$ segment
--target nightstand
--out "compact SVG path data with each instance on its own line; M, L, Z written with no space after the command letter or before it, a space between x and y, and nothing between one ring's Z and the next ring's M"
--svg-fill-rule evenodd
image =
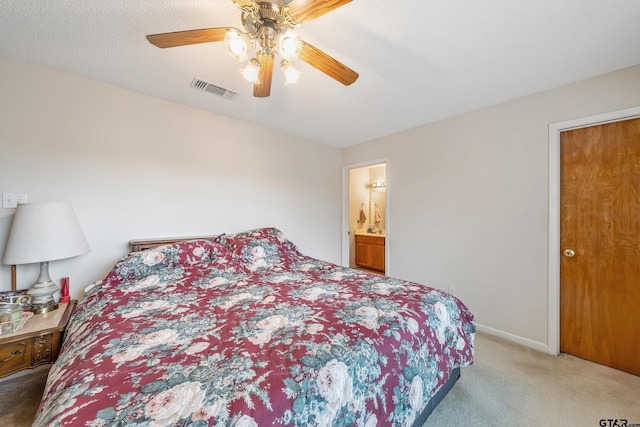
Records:
M66 303L61 303L58 309L47 313L34 315L29 319L21 330L7 334L0 335L0 378L7 376L22 370L36 367L45 364L53 363L57 358L61 348L64 332L72 312L76 308L77 300Z

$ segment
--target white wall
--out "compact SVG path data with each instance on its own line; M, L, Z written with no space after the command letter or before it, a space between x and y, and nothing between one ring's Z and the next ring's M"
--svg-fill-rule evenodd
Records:
M548 180L548 124L640 105L640 65L553 90L466 114L461 116L344 149L342 163L347 165L388 156L393 166L390 170L390 205L392 232L389 236L391 275L428 284L446 290L453 286L457 295L473 310L479 324L486 330L541 349L547 348Z
M103 277L115 261L127 252L129 239L231 232L262 226L277 226L308 255L340 263L340 167L387 157L394 166L389 173L392 232L389 236L391 275L444 288L454 287L484 326L541 347L547 344L547 274L548 124L640 105L640 65L627 69L345 149L340 151L238 121L156 99L57 71L0 57L0 192L26 192L31 202L64 200L72 202L93 251L85 256L51 263L52 278L70 276L72 295L78 298L85 284ZM0 209L0 256L3 252L14 210ZM18 287L28 287L37 277L37 265L18 267ZM8 266L0 266L0 290L10 289Z
M356 230L360 231L366 229L369 219L368 213L369 201L369 191L367 185L369 182L369 167L349 169L349 210L348 214L350 235L349 233L349 266L353 268L356 267L355 260L355 238ZM360 212L363 205L367 219L366 223L360 223Z
M65 200L72 203L92 250L89 254L72 259L52 262L49 269L53 280L69 275L72 296L77 298L86 284L103 277L117 260L127 252L129 239L140 238L226 233L264 226L277 226L306 254L336 263L340 263L341 183L340 150L305 141L243 122L175 104L58 71L0 57L0 192L27 192L29 202ZM0 257L3 253L15 209L0 209ZM18 266L18 288L28 288L38 277L38 265ZM10 290L10 272L8 266L0 267L0 290Z

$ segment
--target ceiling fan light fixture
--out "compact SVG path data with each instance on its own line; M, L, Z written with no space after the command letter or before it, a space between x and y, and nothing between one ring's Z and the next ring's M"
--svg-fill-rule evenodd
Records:
M240 71L244 78L248 81L255 84L259 83L259 73L261 65L259 61L255 58L251 58L246 67Z
M251 43L249 37L242 33L240 33L234 29L230 29L226 31L224 40L227 47L232 55L239 61L244 61L248 59L248 52L250 44Z
M281 65L281 69L285 77L285 85L294 84L297 82L300 76L300 72L294 67L292 62L284 60L282 60Z
M244 30L231 27L205 28L146 35L147 40L156 47L167 48L224 41L230 53L241 62L249 60L245 67L239 71L247 81L254 83L253 96L257 98L265 98L270 96L273 69L278 59L285 78L285 84L294 84L299 78L300 72L292 65L292 61L299 59L340 83L347 86L355 82L359 76L356 72L321 50L301 39L295 31L298 27L352 1L353 0L231 0L241 11L241 20Z
M295 31L289 29L285 31L280 33L278 39L278 53L280 57L287 61L290 61L298 57L300 53L302 47L302 43Z

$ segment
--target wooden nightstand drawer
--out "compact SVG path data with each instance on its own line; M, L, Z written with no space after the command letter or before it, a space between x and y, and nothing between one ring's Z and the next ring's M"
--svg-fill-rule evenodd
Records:
M0 336L0 378L14 373L24 369L33 368L43 364L52 363L56 360L61 348L64 331L70 316L76 304L76 300L66 304L61 304L59 309L49 313L36 315L29 319L23 330Z
M0 378L12 372L20 370L30 366L30 357L28 356L31 350L30 339L25 339L19 341L0 345Z

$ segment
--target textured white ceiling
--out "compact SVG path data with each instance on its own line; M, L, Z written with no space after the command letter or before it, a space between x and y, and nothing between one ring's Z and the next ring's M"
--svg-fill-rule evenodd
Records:
M252 86L239 75L239 65L227 52L223 42L165 49L155 48L144 37L149 34L200 28L232 26L242 28L239 11L230 0L22 0L0 0L0 55L49 66L128 89L276 129L310 140L338 147L348 146L505 101L640 63L640 0L355 0L299 28L301 37L358 72L361 78L347 88L304 63L296 61L303 74L296 85L284 86L281 71L275 68L271 97L262 99L252 97ZM230 101L189 87L194 76L238 93L238 97Z

